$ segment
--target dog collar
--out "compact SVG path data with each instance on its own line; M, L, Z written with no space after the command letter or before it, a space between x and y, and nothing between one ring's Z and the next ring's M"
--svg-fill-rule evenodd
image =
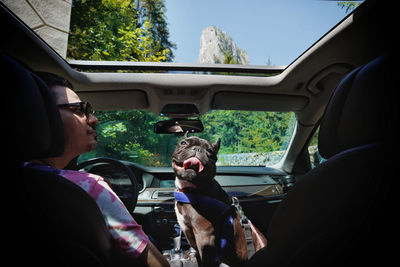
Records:
M213 209L223 217L223 224L222 228L220 232L220 246L216 248L216 262L220 262L224 250L228 243L233 240L233 212L234 206L226 204L216 199L206 196L198 194L192 193L187 193L175 191L174 196L177 202L191 204L196 206L200 206L205 207L208 209Z

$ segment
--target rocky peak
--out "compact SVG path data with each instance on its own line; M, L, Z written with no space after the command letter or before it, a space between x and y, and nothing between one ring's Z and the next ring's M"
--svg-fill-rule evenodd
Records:
M198 63L205 64L221 63L230 64L234 63L239 64L249 64L249 58L247 54L243 49L239 48L228 34L215 26L210 26L203 30L200 40L200 50L198 59Z

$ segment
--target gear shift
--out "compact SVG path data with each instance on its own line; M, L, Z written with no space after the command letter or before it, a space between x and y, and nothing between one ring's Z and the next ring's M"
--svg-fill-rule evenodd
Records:
M169 255L166 254L168 262L169 262L170 266L175 267L198 267L198 264L196 258L196 251L192 248L191 247L189 251L187 251L188 254L186 258L184 258L184 253L182 250L181 241L182 243L182 231L179 225L180 224L174 224L174 229L176 233L173 238L173 247L174 248L169 251Z
M178 223L174 225L174 230L176 231L177 237L176 235L173 239L174 253L176 253L180 252L181 248L181 245L182 231Z
M181 257L182 252L181 251L181 240L182 232L180 227L179 224L176 224L173 226L176 233L176 234L173 238L173 249L170 250L170 258L169 262L171 266L176 267L180 267L182 266Z

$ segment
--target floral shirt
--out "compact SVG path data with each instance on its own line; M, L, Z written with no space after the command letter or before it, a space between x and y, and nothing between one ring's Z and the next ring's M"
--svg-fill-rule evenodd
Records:
M136 223L122 202L105 181L102 177L90 173L68 170L60 170L44 165L36 163L24 163L24 166L52 172L57 174L69 180L82 188L95 200L103 215L110 233L122 250L123 250L133 259L137 259L145 248L148 242L148 236L142 231L142 227Z

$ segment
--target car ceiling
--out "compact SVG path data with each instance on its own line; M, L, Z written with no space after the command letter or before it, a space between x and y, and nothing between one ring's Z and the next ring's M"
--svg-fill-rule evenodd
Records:
M363 64L385 52L393 36L386 33L395 27L391 22L395 18L386 14L388 9L378 1L368 0L326 34L279 74L271 77L239 76L169 73L127 73L105 72L80 72L74 69L41 39L22 23L18 24L14 22L16 18L2 5L1 24L3 40L1 44L2 51L20 60L34 70L49 71L62 75L71 81L80 97L91 102L95 109L128 109L137 108L150 110L158 114L166 103L194 103L202 114L211 109L226 109L292 111L296 112L300 127L314 128L320 119L333 90L344 75L356 67ZM305 136L299 139L303 140L311 131L304 131Z

